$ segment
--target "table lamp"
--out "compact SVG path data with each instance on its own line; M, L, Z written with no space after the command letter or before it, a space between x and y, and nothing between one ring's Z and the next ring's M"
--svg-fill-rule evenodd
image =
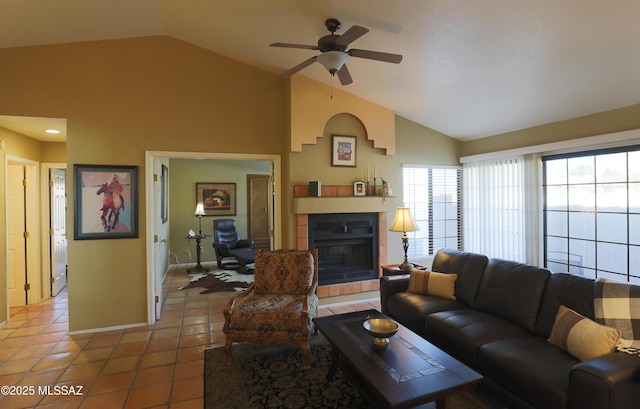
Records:
M199 235L202 236L202 229L201 224L202 216L206 215L204 208L203 202L198 202L195 211L194 215L198 216L199 220Z
M410 208L406 207L398 207L395 217L389 231L399 232L403 233L402 239L404 252L404 259L403 263L399 265L399 269L406 270L412 268L408 261L407 252L409 246L407 232L418 231L419 229L413 218Z

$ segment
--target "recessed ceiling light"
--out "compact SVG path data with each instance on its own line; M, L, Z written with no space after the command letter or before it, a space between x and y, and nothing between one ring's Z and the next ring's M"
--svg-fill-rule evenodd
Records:
M46 129L45 132L51 134L59 134L60 132L59 130L55 129Z

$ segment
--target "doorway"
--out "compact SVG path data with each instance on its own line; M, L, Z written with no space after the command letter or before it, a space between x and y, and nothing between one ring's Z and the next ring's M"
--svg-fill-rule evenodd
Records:
M50 254L50 260L49 264L51 271L51 296L55 296L67 285L67 245L66 222L66 173L65 169L54 168L49 171L49 224L50 240L49 244Z
M162 299L161 289L164 272L159 267L157 251L167 246L156 246L161 237L157 228L161 224L156 221L161 219L161 200L157 200L158 189L152 188L160 179L157 168L159 162L170 159L189 159L200 160L204 159L221 160L232 160L267 161L271 163L272 188L272 209L271 226L279 226L281 217L281 196L280 192L281 166L281 160L280 155L188 152L145 151L145 182L148 187L145 191L146 209L145 223L146 227L147 290L147 307L148 323L152 324L156 322L156 310ZM274 248L280 248L283 234L277 229L272 229L271 242ZM168 171L169 178L171 178L171 167Z

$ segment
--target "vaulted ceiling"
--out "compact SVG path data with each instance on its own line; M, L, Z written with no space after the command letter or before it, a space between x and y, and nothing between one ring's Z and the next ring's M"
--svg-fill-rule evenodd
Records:
M206 1L184 0L0 0L0 48L157 35L167 35L274 73L281 73L320 52L314 50L270 47L270 43L281 42L315 45L320 36L329 34L323 22L332 16L342 22L341 34L355 24L371 30L349 46L353 48L403 54L403 61L398 65L352 57L347 63L354 83L343 87L335 77L332 85L391 109L399 115L460 140L474 139L609 110L640 103L640 1L636 0L318 0L212 0ZM298 73L329 84L332 76L320 65L314 63Z

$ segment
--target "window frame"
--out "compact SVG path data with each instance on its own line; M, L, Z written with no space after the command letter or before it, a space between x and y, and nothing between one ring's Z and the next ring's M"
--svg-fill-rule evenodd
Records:
M402 166L403 194L404 205L409 207L420 230L416 232L407 232L409 243L408 258L413 259L429 258L435 255L438 249L445 247L456 249L462 249L463 242L462 225L462 166L441 166L406 164ZM444 188L444 196L449 195L453 189L456 197L454 201L436 202L438 190ZM424 170L426 173L426 186L423 190L417 187L418 182L416 173ZM448 217L452 209L448 208L447 204L455 204L455 218ZM456 224L454 230L456 234L451 234L451 229L446 226L455 220ZM407 172L413 172L412 178L413 182L408 181ZM444 218L436 218L435 215L439 212L444 212ZM455 186L447 185L452 177L455 181ZM419 199L424 196L427 198L426 205ZM444 184L438 184L440 178L444 178ZM443 175L433 174L441 171ZM450 175L453 170L456 176ZM438 210L438 203L442 204ZM441 230L445 234L438 234Z
M636 265L634 274L632 260L632 252L635 248L636 254L640 254L640 244L632 244L631 233L632 227L630 221L632 216L640 217L640 210L633 211L630 207L630 186L640 186L640 180L629 180L630 166L629 153L640 152L640 144L605 148L601 148L563 153L542 155L542 186L543 196L542 219L543 230L542 235L542 249L543 265L555 272L567 272L591 278L609 278L639 284L640 280L640 271ZM624 181L598 181L597 157L599 156L626 153L625 177ZM626 211L614 211L598 210L598 190L603 188L614 185L626 185ZM619 239L609 240L603 240L604 235L598 233L598 224L600 220L600 216L607 217L617 216L626 218L626 232L621 235L627 237L624 242ZM570 175L569 160L578 158L592 158L593 174L593 182L570 183ZM620 271L604 268L605 263L599 260L599 254L609 246L625 246L626 258L624 271ZM572 210L570 192L572 186L591 186L594 194L593 209L585 211ZM593 214L593 238L571 235L571 219ZM548 161L565 160L566 176L564 183L548 183ZM566 188L566 206L565 210L550 209L549 186L554 187L561 186ZM585 266L582 261L576 264L576 257L581 255L571 251L578 244L588 245L594 253L590 265ZM566 213L566 235L554 234L554 230L550 226L550 218ZM556 251L549 244L550 238L565 246L566 250L560 252L562 258L558 260L549 257L551 251ZM566 270L561 270L561 266L566 266Z

